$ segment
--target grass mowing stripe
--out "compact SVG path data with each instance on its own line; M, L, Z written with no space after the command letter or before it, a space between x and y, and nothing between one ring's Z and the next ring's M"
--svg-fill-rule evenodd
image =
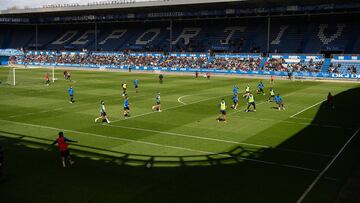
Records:
M86 103L78 104L67 107L58 107L54 109L46 110L34 113L25 114L21 114L8 116L8 118L22 117L23 116L35 114L51 112L60 111L64 109L69 109L83 107L91 105L95 105L99 103L100 102L92 103ZM150 96L150 94L145 94L141 95L136 95L131 98L137 97L136 98L146 97L144 96ZM119 101L124 99L122 98L116 98L118 99L114 99L114 101Z
M310 106L294 114L289 117L292 118L308 110L309 109L310 109L320 104L326 100L322 100L318 102L317 103Z
M190 151L204 154L205 155L217 155L219 156L231 158L232 156L228 154L212 152L193 149L181 147L172 146L154 143L150 142L134 140L124 138L120 138L102 135L91 133L84 132L72 130L63 129L52 127L33 124L24 123L12 121L4 120L0 119L1 122L5 122L20 125L49 129L60 131L69 132L88 135L98 137L110 139L120 140L130 142L143 144L156 146L169 148L181 150ZM258 163L262 163L270 165L282 166L283 167L297 169L301 170L315 172L319 170L309 168L301 167L293 165L286 164L282 164L274 162L266 161L255 159L241 157L237 158L245 161L249 161Z
M291 121L282 120L272 119L264 118L260 118L245 116L232 116L234 117L250 119L252 119L264 121L272 121L282 123L296 124L300 125L313 126L319 127L332 128L347 129L351 129L353 128L349 128L342 126L328 125L324 125L313 123L307 123Z
M198 103L205 101L206 101L218 98L229 96L230 95L224 95L226 96L221 96L211 97L206 99L200 100L186 104L187 105L179 105L163 109L162 111L164 111L178 108ZM153 112L149 112L137 115L127 118L128 119L137 118L135 117L140 117L148 115L155 113L160 113L156 111L151 111ZM112 121L112 123L117 122L124 120L127 120L123 118L124 119L120 119Z
M228 140L219 139L215 138L204 137L200 136L190 135L178 133L175 133L163 131L154 130L150 129L138 128L125 126L115 125L107 124L109 125L104 125L106 126L119 128L126 129L134 130L139 131L156 133L170 135L184 137L204 140L220 142L234 144L242 145L246 145L254 147L266 148L270 148L270 146L261 145L246 143Z
M334 157L331 155L304 151L285 148L273 148L270 146L254 144L229 140L225 140L216 138L212 138L199 136L177 133L148 129L131 127L125 126L114 125L108 124L109 125L104 125L106 126L119 128L133 130L139 131L156 133L169 135L176 136L185 137L189 138L206 140L211 141L226 143L241 145L251 146L254 147L273 149L273 150L282 151L293 152L297 153L314 155L326 157Z
M188 148L172 146L143 141L129 139L125 138L121 138L108 136L92 133L83 132L79 131L63 129L59 128L46 126L19 122L11 121L0 119L1 122L5 122L14 124L28 126L40 128L55 130L60 131L75 133L88 135L97 137L111 139L124 141L128 142L137 143L148 145L163 147L167 148L178 149L187 151L198 152L209 155L216 154L215 152L210 152L192 149Z
M360 130L360 128L358 128L354 133L347 141L335 156L328 164L318 175L315 179L304 192L297 201L297 203L299 203L303 202L306 197L309 193L314 187L320 179L327 171L341 154L347 146L359 132Z

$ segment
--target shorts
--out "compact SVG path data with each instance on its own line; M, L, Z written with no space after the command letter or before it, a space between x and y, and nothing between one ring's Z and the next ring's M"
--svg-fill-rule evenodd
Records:
M220 111L222 115L226 115L226 110L222 110Z
M156 105L160 105L161 103L160 102L156 102Z
M107 115L106 112L102 112L101 115L102 116L106 116Z
M62 157L66 157L70 155L70 153L69 149L68 149L64 151L60 151L61 158Z
M123 87L123 91L126 91L128 89L124 88Z
M124 107L124 110L130 110L130 108L128 107Z
M135 85L135 88L138 88L138 85Z

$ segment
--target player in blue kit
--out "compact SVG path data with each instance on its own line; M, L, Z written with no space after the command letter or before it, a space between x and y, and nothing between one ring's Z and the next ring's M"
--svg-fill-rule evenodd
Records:
M129 116L130 118L130 104L127 96L125 96L124 101L124 105L123 103L124 109L124 117L126 120Z
M238 99L238 95L236 94L237 95L234 94L232 98L233 103L235 103L230 107L236 110L238 106L239 100Z
M282 110L281 109L285 110L285 109L282 98L278 93L274 98L274 100L278 106L278 110Z
M260 82L257 87L258 87L257 93L260 94L258 93L262 93L264 96L265 94L264 90L265 86L261 80Z
M135 93L138 93L139 81L138 79L135 79L134 82Z
M232 91L233 91L234 96L235 95L238 95L239 89L237 86L234 86Z
M135 92L138 93L138 86L139 82L137 78L136 80L135 78L134 83Z
M69 103L74 103L75 102L74 97L74 90L72 86L70 86L70 89L69 87L68 92L70 99Z

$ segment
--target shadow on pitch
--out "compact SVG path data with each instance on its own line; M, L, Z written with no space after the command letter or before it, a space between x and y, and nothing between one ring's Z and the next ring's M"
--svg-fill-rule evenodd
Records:
M92 157L97 157L97 159L101 159L110 160L119 165L127 165L151 167L165 167L188 166L198 166L196 165L205 166L239 163L254 158L259 157L263 150L259 150L258 148L252 148L240 146L237 146L228 151L214 154L179 156L161 156L157 155L155 156L140 154L132 154L124 153L112 150L83 145L75 143L72 143L73 149L71 150L76 155ZM56 154L59 150L55 147L49 148L50 145L40 143L51 143L52 140L10 132L0 131L0 137L10 140L14 145L31 146L35 146L46 151L51 151ZM100 153L94 153L93 151L96 151Z
M237 145L224 152L214 154L179 156L168 156L137 154L130 154L117 151L78 144L71 144L77 149L71 149L75 154L109 160L119 165L123 165L153 167L173 167L198 166L207 166L242 163L247 161L256 162L261 162L265 165L267 161L277 164L291 164L295 166L314 168L314 170L320 170L344 143L354 129L359 125L360 121L356 115L360 115L360 108L355 108L360 100L360 88L355 88L340 93L334 97L335 105L335 109L327 108L325 103L321 104L317 113L313 118L290 118L286 121L296 122L297 120L304 123L304 120L309 120L309 125L280 144L275 148L262 148ZM15 133L0 131L0 136L11 137L14 143L26 145L38 145L43 148L47 148L49 146L41 143L51 143L52 140ZM292 156L308 156L316 160L315 156L323 154L327 156L319 157L319 161L309 161L310 165L306 165L298 164L295 160L290 160ZM257 138L263 136L267 140L269 135L274 129L283 127L282 124L276 124L270 128L258 133ZM270 107L277 113L277 107ZM325 143L323 134L327 134ZM58 150L53 148L52 150L55 154ZM286 153L291 155L289 159L285 154ZM331 128L331 126L337 126L338 128ZM279 159L284 156L285 160ZM252 143L250 139L248 143ZM323 126L330 126L329 128ZM342 133L345 135L338 135Z
M65 169L61 167L58 150L54 147L50 152L46 150L52 140L28 136L4 131L0 132L0 143L5 149L5 157L4 178L0 178L0 202L23 202L27 200L31 202L68 202L69 198L74 202L239 202L295 202L316 176L329 162L359 126L360 109L356 108L360 99L360 87L343 92L335 96L335 109L328 109L321 105L314 118L306 118L307 113L298 119L310 119L309 124L281 143L275 148L252 148L241 146L234 146L226 151L217 154L185 156L153 156L138 154L128 154L89 146L73 145L72 151L75 156L76 164ZM358 154L351 153L347 150L343 156L344 160L334 165L326 176L335 177L339 180L324 180L319 184L331 189L319 192L326 195L325 199L318 199L312 202L331 202L339 189L333 185L339 183L340 176L346 177L346 166L351 166L352 161L359 158L360 148L356 147ZM252 137L259 139L269 140L269 136L282 136L272 134L275 129L292 130L284 124L277 124ZM334 125L346 127L346 129L323 127L327 125ZM359 143L359 135L352 144ZM305 167L316 171L303 170ZM354 145L350 145L347 149L353 149ZM325 153L330 156L318 156ZM67 188L65 195L62 188ZM294 117L288 120L294 122ZM307 154L302 152L313 152ZM291 165L299 167L288 167ZM150 164L150 169L146 168Z

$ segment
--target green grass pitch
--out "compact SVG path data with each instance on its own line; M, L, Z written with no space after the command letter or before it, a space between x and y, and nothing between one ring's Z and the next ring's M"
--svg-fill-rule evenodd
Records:
M267 102L270 81L263 78L266 88L266 95L256 94L255 90L260 79L249 79L230 77L197 78L193 76L165 75L163 84L159 83L156 74L71 70L72 82L63 80L62 70L55 70L57 81L45 87L44 78L46 72L52 73L50 69L20 70L16 72L17 86L0 85L0 143L5 149L5 161L4 174L0 181L0 202L279 202L296 202L318 175L349 140L359 127L359 116L360 87L359 83L324 82L275 80L274 89L283 96L286 111L278 111L274 102ZM334 200L355 158L354 153L358 153L359 136L355 136L306 198L307 202L328 202ZM60 131L64 131L66 137L79 141L70 147L76 164L62 169L57 149L46 150ZM240 97L240 107L237 111L230 108L233 85L237 85L242 93L248 83L257 101L257 112L244 113L245 100ZM128 93L131 106L131 118L124 120L123 115L123 101L121 85L125 80L128 85ZM104 99L111 124L94 123L94 119L99 116L99 101ZM228 123L216 123L219 112L218 105L222 97L227 101ZM326 109L322 103L330 90L335 96L335 109ZM162 112L155 112L151 110L157 92L161 92ZM74 86L76 103L68 103L67 87ZM0 80L5 81L9 74L9 68L0 68ZM134 93L133 79L139 79L139 93ZM151 162L151 168L144 167Z

